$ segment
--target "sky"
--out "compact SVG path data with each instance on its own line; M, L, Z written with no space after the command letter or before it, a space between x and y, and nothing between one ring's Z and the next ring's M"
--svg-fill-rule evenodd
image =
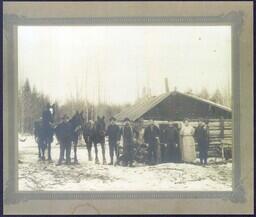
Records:
M164 77L168 78L170 90L186 91L191 88L194 92L198 92L205 87L211 94L218 88L231 87L231 26L18 26L18 62L19 84L23 83L26 78L40 91L49 96L52 101L56 100L61 104L67 100L76 97L96 103L100 101L110 104L116 104L133 103L137 98L142 96L143 87L151 88L151 95L158 95L165 92Z

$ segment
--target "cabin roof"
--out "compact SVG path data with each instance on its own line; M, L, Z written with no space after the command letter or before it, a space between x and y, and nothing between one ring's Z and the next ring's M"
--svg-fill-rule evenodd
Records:
M172 95L173 94L177 94L194 99L195 100L203 102L215 107L217 107L228 112L232 112L231 108L213 102L190 94L178 92L179 91L172 91L174 92L170 92L162 94L157 96L147 97L143 99L131 106L123 110L114 117L118 120L124 120L127 116L130 120L134 121L138 119L144 115L145 113L149 111L160 103L168 97Z

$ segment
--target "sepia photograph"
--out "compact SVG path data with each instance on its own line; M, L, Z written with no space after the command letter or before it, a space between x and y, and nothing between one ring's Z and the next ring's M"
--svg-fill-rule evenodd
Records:
M3 213L10 215L27 215L128 214L248 214L253 213L254 197L253 179L254 175L253 132L253 2L209 2L205 1L195 2L101 2L10 2L4 1L3 6L3 141L2 149L3 163Z
M232 102L231 25L182 25L98 26L36 26L17 26L18 85L18 191L232 191Z

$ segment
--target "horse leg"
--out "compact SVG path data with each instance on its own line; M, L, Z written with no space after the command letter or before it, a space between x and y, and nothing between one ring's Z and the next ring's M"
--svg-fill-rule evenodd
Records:
M45 161L45 153L46 145L46 141L42 141L41 146L42 144L41 148L42 154L42 160Z
M57 165L58 165L62 164L63 158L64 160L64 146L62 142L60 142L60 151L59 160Z
M97 143L94 143L95 155L95 163L98 164L99 164L98 154Z
M41 149L40 142L38 142L38 156L40 161L41 159L42 156L41 155Z
M89 161L92 161L91 152L92 147L92 143L90 142L88 142L87 145L88 155Z
M45 161L45 147L40 148L42 149L42 160Z
M76 163L78 163L77 154L77 148L78 140L75 140L74 143L74 163L78 164Z
M71 160L70 156L71 150L71 142L65 145L66 149L66 164L70 164Z
M108 163L106 162L105 153L105 146L104 142L101 142L102 153L103 159L103 164L104 164Z
M51 141L48 141L48 161L52 161L51 154Z

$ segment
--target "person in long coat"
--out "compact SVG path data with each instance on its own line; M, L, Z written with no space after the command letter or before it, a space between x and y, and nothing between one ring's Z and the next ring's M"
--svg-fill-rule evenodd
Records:
M167 158L167 162L174 162L176 163L180 161L179 141L179 135L178 131L174 125L172 124L174 123L169 122L169 126L165 129L165 137L167 146L166 151L166 155L165 155Z
M134 150L134 131L131 125L130 126L130 122L129 118L125 118L125 124L121 132L121 134L123 138L123 158L124 164L125 166L129 165L131 167L133 166Z
M202 121L204 120L200 120L199 123L198 127L196 129L195 133L195 137L198 143L199 153L200 163L203 164L207 164L208 153L209 139L209 130L207 125L208 124Z
M148 143L148 158L149 164L151 164L153 165L157 163L158 159L157 152L158 154L158 148L160 132L159 128L155 125L153 120L150 120L150 125L145 129L144 136L144 140L147 145Z
M196 160L196 154L194 137L195 129L189 124L188 120L185 120L184 125L181 129L180 133L181 139L181 157L183 162L192 163Z
M113 165L114 161L113 163L114 152L117 159L119 156L118 152L118 148L117 145L119 144L120 140L121 134L119 126L115 123L115 118L113 117L109 119L111 120L110 124L107 129L106 136L108 136L109 140L109 150L111 162L110 161L109 165Z

